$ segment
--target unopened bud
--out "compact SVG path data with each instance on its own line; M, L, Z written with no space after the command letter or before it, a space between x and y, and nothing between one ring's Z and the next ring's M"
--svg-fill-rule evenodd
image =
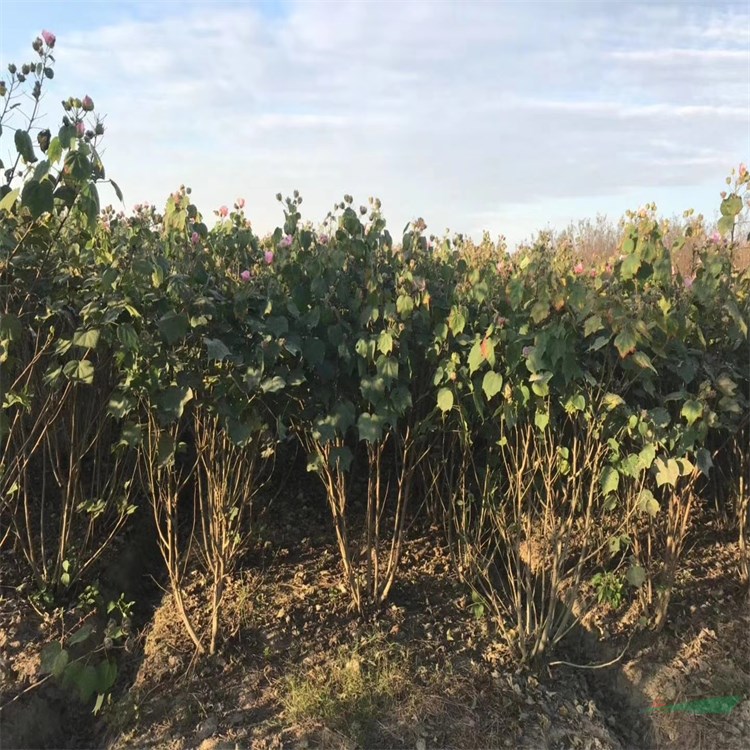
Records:
M8 67L8 71L13 75L17 72L17 68L15 64L11 63L9 63Z
M98 122L95 127L95 131L94 131L96 135L102 135L104 132L104 127L102 123Z
M25 76L29 74L30 72L30 68L28 64L23 64L21 70L22 74Z
M83 110L87 112L93 111L94 107L94 103L92 99L87 95L83 98L81 106Z

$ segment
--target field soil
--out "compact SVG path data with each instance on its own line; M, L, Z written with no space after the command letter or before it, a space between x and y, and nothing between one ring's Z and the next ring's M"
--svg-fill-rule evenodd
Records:
M162 748L172 750L359 748L632 748L741 750L750 746L750 600L737 575L738 546L729 530L704 518L697 518L664 630L657 634L639 626L637 605L629 600L615 612L605 604L588 613L560 647L533 668L518 669L487 618L478 618L466 589L455 579L447 551L433 542L440 536L435 529L410 529L401 576L386 607L362 619L349 610L332 532L323 504L301 493L294 498L296 525L277 525L273 519L293 517L287 510L269 512L258 545L232 577L225 599L221 654L196 660L168 594L142 569L137 632L119 658L119 676L112 696L98 716L52 680L39 681L39 653L76 614L74 610L40 617L15 590L4 588L0 602L0 741L2 748ZM687 702L729 696L735 704L728 713L696 713L678 708ZM208 619L200 604L201 580L190 582L189 606L205 626Z

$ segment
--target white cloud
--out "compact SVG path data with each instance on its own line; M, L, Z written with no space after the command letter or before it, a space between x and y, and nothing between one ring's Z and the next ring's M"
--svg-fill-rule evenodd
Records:
M178 184L189 183L203 212L243 195L260 230L270 229L281 217L274 193L301 189L306 217L319 220L346 191L361 201L378 194L396 232L412 217L423 215L432 229L479 232L482 217L515 240L554 216L561 220L608 210L619 211L662 194L672 206L703 188L713 197L730 167L750 155L750 12L745 4L503 3L454 1L382 2L294 2L278 15L244 4L196 3L177 12L175 4L151 6L148 16L79 30L58 28L58 96L88 91L108 117L106 166L125 191L128 205L148 199L158 203Z

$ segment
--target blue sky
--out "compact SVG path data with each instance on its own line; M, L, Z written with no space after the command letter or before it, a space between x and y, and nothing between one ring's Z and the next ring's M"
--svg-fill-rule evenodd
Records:
M713 218L728 170L750 157L750 4L746 2L488 2L398 0L217 2L0 1L0 66L33 58L29 43L44 28L57 34L57 73L43 104L50 126L59 120L61 98L89 94L106 117L105 166L124 191L126 208L147 200L162 206L167 195L182 183L189 185L203 214L243 196L257 231L271 230L282 218L275 194L301 190L304 217L318 222L346 192L363 204L371 194L381 198L391 229L398 233L407 221L423 215L430 231L505 234L512 245L539 229L602 213L614 218L653 200L668 217L692 206ZM0 151L11 147L5 136Z

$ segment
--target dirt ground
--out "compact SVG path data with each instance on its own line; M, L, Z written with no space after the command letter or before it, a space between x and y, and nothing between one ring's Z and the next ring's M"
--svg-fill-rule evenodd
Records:
M456 581L445 549L435 545L436 530L412 528L400 580L387 607L364 620L349 611L329 522L318 506L300 499L295 528L268 523L260 545L233 577L226 595L221 655L196 661L167 594L156 596L127 650L120 654L120 674L110 701L98 717L50 679L37 686L40 650L60 631L55 617L42 618L13 591L4 587L0 607L0 739L1 747L202 750L295 748L580 748L737 749L750 747L750 598L737 579L737 545L726 529L698 520L672 602L668 624L661 634L636 629L636 605L613 612L605 604L588 614L572 638L535 669L517 669L487 619L476 619L467 591ZM699 714L650 706L735 696L730 713ZM190 605L200 619L201 580L192 580Z

